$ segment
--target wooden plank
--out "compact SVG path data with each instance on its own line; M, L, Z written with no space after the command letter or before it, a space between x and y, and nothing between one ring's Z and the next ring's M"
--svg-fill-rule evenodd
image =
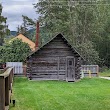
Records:
M5 106L8 106L9 104L9 77L6 77L5 80Z
M68 47L60 46L47 46L43 48L46 49L54 49L52 48L61 49L68 49Z
M54 50L47 49L49 50L45 50L38 53L41 54L55 54L53 53L57 54L61 53L59 54L63 53L61 54L70 53L71 55L72 52L68 50L63 49L65 50L57 49L52 49Z
M57 72L53 73L48 73L42 72L44 73L32 73L32 75L38 75L36 76L43 75L57 75Z
M33 72L32 75L57 75L57 72L52 72L48 73L44 72L39 73Z
M62 52L55 52L51 53L39 53L38 56L51 57L59 57L60 55L60 57L73 56L75 54L71 53L68 53L64 52L60 53Z
M55 81L60 79L56 78L57 79L53 78L55 79L50 78L52 79L48 78L39 78L33 77L32 80L39 80L37 81L42 80L48 80L46 81L51 80L53 81L54 79Z
M66 80L66 79L65 75L59 75L59 80Z
M9 106L5 106L5 110L9 110Z
M55 40L50 43L57 42L64 42L63 39L53 39Z
M5 79L2 77L0 77L0 110L5 110Z
M49 73L54 72L58 72L57 68L56 70L34 70L31 72L35 73L33 72L40 73L45 72L46 73L51 72Z
M57 57L46 57L42 56L38 56L34 58L31 59L34 61L57 61L58 60Z
M35 66L37 67L33 67L31 68L33 72L36 71L36 72L41 70L42 71L57 71L57 66ZM30 70L31 69L27 70L30 71Z
M54 50L58 50L58 48L54 47L55 48L46 48L45 46L44 51L46 51L50 50L50 51ZM68 48L62 47L64 48L59 48L59 51L61 50L64 51L71 51L71 49L67 47Z
M58 79L57 76L58 75L42 75L36 76L38 75L32 75L32 78L43 78L48 79L46 78L54 79Z
M58 62L57 60L58 68L57 66L58 71L57 78L59 78L59 56L58 58Z
M59 71L59 75L66 75L66 71Z

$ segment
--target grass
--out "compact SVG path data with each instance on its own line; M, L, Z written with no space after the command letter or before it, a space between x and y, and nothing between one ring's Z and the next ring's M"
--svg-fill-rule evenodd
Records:
M109 69L105 70L105 71L100 73L100 76L106 76L104 77L109 76L110 78L110 69Z
M4 73L4 69L0 69L0 74Z
M16 78L14 79L13 94L13 98L11 98L16 100L16 106L14 107L10 106L10 110L110 110L110 81L108 80L96 78L91 79L87 79L87 78L80 81L81 82L70 83L62 81L29 81L25 78Z

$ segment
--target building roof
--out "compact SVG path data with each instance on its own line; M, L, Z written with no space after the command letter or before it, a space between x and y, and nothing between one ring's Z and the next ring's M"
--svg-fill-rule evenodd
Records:
M19 34L19 35L12 39L12 40L17 39L17 38L22 40L22 42L28 43L32 51L35 51L35 43L33 42L29 39L23 35L21 34Z
M61 34L59 34L51 39L51 40L42 46L41 48L37 49L35 50L37 51L35 51L28 56L27 58L28 58L34 54L39 51L45 46L55 39L57 37L61 37L68 46L70 47L74 54L75 54L79 57L80 57L84 60L85 60L79 53L76 49L76 48L71 45L70 44L66 38L60 33Z

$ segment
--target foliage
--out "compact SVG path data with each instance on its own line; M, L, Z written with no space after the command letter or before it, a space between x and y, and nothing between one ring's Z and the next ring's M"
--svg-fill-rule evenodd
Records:
M10 110L109 110L110 108L110 88L109 90L110 85L110 81L108 80L96 78L88 79L84 79L79 82L74 83L70 83L62 81L30 81L26 79L28 78L15 78L14 82L13 91L14 92L13 95L12 99L16 99L16 107L10 107Z
M2 8L3 8L0 2L0 45L3 45L4 41L4 38L5 36L10 34L10 30L9 30L7 25L6 24L6 20L8 19L3 16L2 15Z
M105 5L110 3L109 1L97 0L92 1L88 0L69 1L67 0L58 1L52 0L53 1L47 0L39 0L39 2L33 5L35 9L37 14L39 14L39 18L38 19L40 22L41 27L43 31L41 31L40 35L42 38L42 42L47 42L47 40L59 33L62 33L70 42L70 43L78 49L80 54L84 57L85 57L88 63L91 64L98 64L101 66L106 66L110 67L110 46L108 45L110 42L110 34L109 30L110 25L109 21L110 17L110 9L109 5ZM25 16L25 17L27 24L32 26L35 28L35 21ZM103 44L103 48L102 46Z
M10 39L14 39L15 37L16 36L11 35L8 37L4 38L4 43L6 44L12 40Z
M31 51L31 50L28 44L21 41L22 40L16 39L11 42L7 44L5 44L5 45L0 47L0 53L1 57L0 58L0 62L21 62L25 61L26 57L28 56Z
M86 63L89 64L94 64L92 65L97 64L98 61L99 63L99 59L100 59L97 51L95 51L93 46L92 43L93 42L87 41L89 42L82 43L78 45L77 46L77 47L82 54L85 59L86 59Z
M110 68L106 69L102 72L100 72L100 74L98 75L106 77L110 77L110 69L108 69Z

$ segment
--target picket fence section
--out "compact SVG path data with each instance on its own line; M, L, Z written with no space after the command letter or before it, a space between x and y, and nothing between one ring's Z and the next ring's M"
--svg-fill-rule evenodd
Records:
M22 75L23 73L23 63L21 62L7 62L6 65L6 67L13 67L13 73L16 75Z

